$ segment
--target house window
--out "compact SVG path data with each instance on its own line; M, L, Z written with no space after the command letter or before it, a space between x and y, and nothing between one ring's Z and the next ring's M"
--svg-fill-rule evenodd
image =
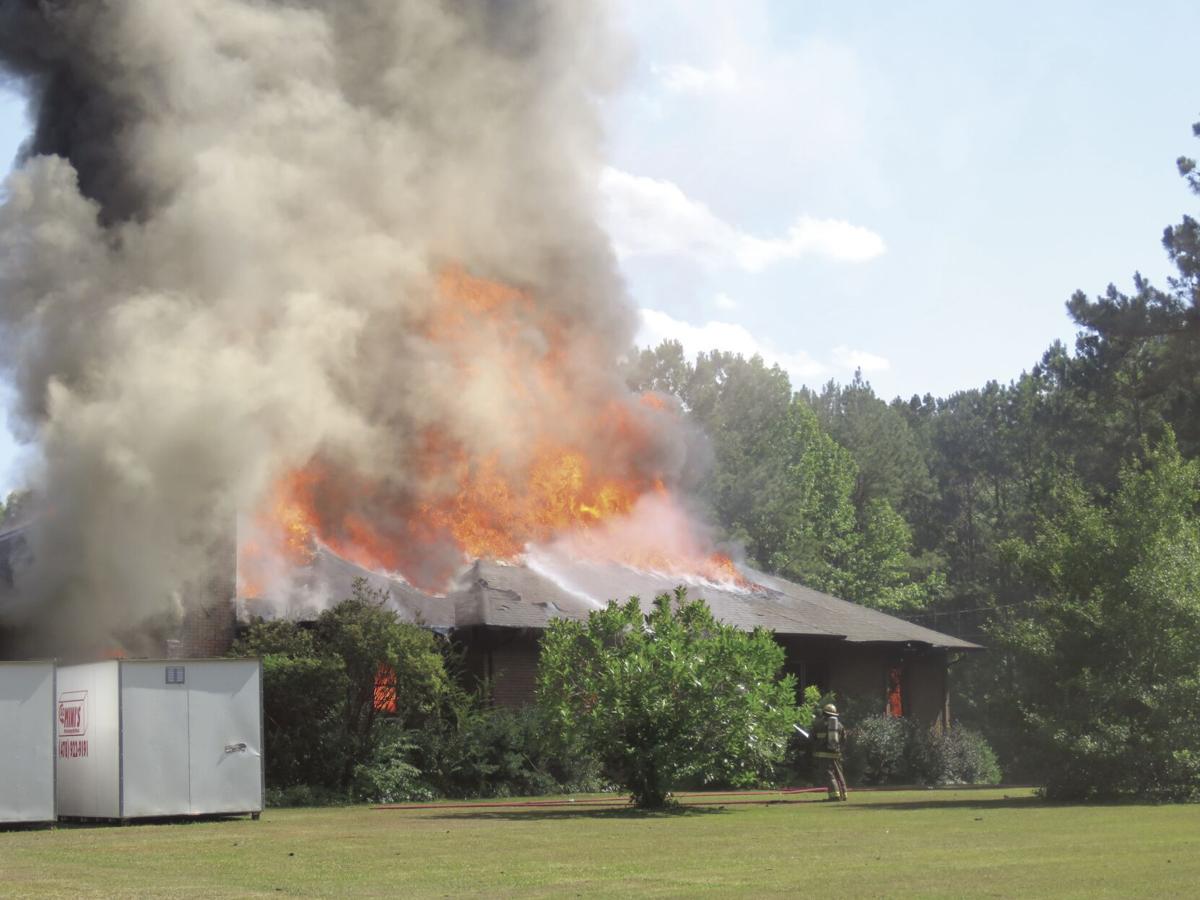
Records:
M374 709L379 712L390 713L394 714L397 710L397 676L395 670L387 664L380 664L377 670L374 688L373 701Z
M903 665L894 665L888 671L887 698L886 712L888 716L898 718L904 716L903 692L902 688L903 676Z

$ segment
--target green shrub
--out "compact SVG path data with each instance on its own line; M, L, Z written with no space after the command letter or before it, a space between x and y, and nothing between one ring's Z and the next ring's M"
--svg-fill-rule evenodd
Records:
M341 723L341 703L347 684L344 669L337 660L290 656L272 653L263 656L263 698L267 784L274 787L321 785L337 785L351 750Z
M1001 773L996 754L980 733L962 726L954 726L945 730L925 732L918 740L917 757L919 761L919 774L924 782L939 784L997 784L1001 779Z
M435 798L435 793L422 779L421 773L416 767L405 761L403 754L397 753L388 758L381 758L368 764L356 766L352 791L356 800L372 803L395 803L428 801Z
M371 589L363 579L356 580L350 597L320 615L310 627L283 620L253 622L232 648L232 656L262 656L266 782L273 788L318 784L345 793L359 780L358 768L375 766L380 739L391 723L410 728L443 715L444 708L458 702L463 694L448 672L445 648L429 630L399 620L396 612L386 606L386 594ZM395 676L396 710L390 713L380 710L375 700L376 676L383 666Z
M924 729L907 719L872 715L849 728L846 764L848 778L853 782L866 785L917 783L934 784L994 784L1000 782L1001 774L996 755L981 734L965 727L955 726L941 730Z
M887 716L870 716L848 727L845 760L848 779L853 783L867 785L910 783L916 780L914 762L915 730L907 719Z
M523 796L594 791L604 789L596 759L586 752L570 753L548 740L548 726L540 710L532 707L515 710L471 704L451 718L432 723L412 734L414 750L413 758L427 782L443 796L461 798Z
M415 745L413 734L405 732L397 722L387 722L381 728L382 734L370 761L355 766L352 793L357 800L374 803L394 803L434 800L435 792L424 780L421 771L410 761Z
M717 621L703 601L690 601L682 587L673 595L661 594L645 614L636 597L591 613L587 621L553 619L544 635L538 674L538 696L548 727L568 756L576 747L592 747L601 760L605 776L628 790L639 806L653 808L667 804L670 791L687 784L753 784L771 776L784 757L792 727L802 714L795 707L795 678L782 675L784 652L768 631L743 632Z
M485 691L467 693L456 680L457 654L424 628L401 621L384 605L385 597L358 580L350 598L322 614L309 626L287 621L257 621L248 628L232 651L234 655L257 655L263 657L266 779L273 805L321 805L353 799L371 802L421 801L439 797L493 797L602 789L598 764L591 753L561 750L547 738L551 730L537 709L518 710L494 709L482 702ZM376 677L382 665L396 676L396 711L381 711L375 701Z

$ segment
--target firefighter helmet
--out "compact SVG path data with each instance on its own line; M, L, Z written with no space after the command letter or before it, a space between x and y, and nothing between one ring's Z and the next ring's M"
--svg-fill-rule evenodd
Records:
M831 703L823 705L822 712L830 716L837 716L838 714L837 708L834 704Z

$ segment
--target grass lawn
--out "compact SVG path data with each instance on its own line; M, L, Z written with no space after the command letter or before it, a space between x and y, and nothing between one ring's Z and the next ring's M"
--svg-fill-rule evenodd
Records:
M643 814L619 808L526 808L373 810L364 807L267 811L260 822L244 820L180 824L57 828L53 830L0 832L0 895L25 897L453 896L818 896L827 897L932 896L1179 897L1200 895L1200 806L1073 806L1042 803L1024 789L856 793L848 804L823 804L817 795L794 795L784 804L692 808L669 814Z

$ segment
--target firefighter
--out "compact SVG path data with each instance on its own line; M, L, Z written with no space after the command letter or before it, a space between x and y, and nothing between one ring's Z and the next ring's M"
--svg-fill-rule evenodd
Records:
M812 736L813 756L826 764L828 795L828 801L847 801L847 789L841 762L844 739L844 728L841 722L835 704L829 703L822 708L814 725Z

